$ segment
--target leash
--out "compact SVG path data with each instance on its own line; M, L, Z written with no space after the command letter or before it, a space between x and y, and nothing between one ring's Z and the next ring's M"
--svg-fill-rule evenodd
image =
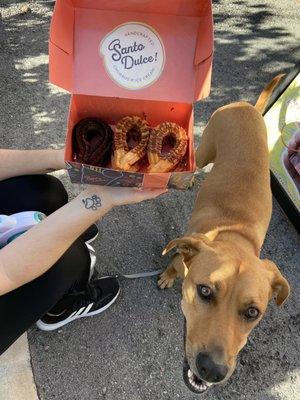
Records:
M118 273L117 277L121 277L127 279L134 279L145 278L159 275L165 270L163 269L162 269L151 271L142 272L130 274L123 274L117 267L113 267L114 270Z
M127 279L135 279L151 277L159 275L165 271L165 268L159 269L158 270L142 272L130 274L123 274L118 268L114 266L115 267L111 267L119 274L115 276L117 277L121 277ZM176 254L180 254L180 252L179 251L175 251Z

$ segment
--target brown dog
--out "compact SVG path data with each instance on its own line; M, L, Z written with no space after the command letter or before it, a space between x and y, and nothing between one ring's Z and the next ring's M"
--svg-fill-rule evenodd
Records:
M270 92L274 87L270 83L260 97L256 108L246 102L234 103L220 108L212 116L204 131L201 144L196 154L198 168L202 168L209 163L214 163L213 169L201 187L185 237L171 241L165 249L164 254L175 248L178 252L164 273L160 277L158 284L162 289L173 285L175 278L180 277L184 279L182 289L182 308L186 322L186 340L185 344L186 358L184 365L184 379L189 389L197 393L203 392L212 384L224 382L230 377L235 368L237 355L247 342L248 335L261 319L272 296L277 295L276 304L281 305L289 295L289 284L272 261L259 259L261 249L271 217L272 202L266 129L263 118L258 109L262 110Z

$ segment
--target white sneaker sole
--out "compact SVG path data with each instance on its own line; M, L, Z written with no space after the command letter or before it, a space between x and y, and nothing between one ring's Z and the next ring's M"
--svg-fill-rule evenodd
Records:
M36 323L36 325L40 330L45 331L53 331L58 329L64 326L65 325L70 323L78 319L92 316L97 315L103 312L109 308L117 299L120 293L120 287L119 290L114 298L107 305L100 309L89 313L88 314L78 315L71 316L64 320L55 324L47 324L39 320ZM101 278L99 279L105 279L103 278L105 277Z
M94 272L96 261L96 254L95 250L91 245L86 242L86 245L89 251L91 261L90 265L90 269L89 280L90 281Z

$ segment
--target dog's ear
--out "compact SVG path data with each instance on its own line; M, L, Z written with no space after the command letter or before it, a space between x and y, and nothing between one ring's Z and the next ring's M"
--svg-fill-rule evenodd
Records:
M264 266L265 264L266 269L272 273L271 283L272 291L273 289L273 294L276 294L276 304L279 306L283 304L288 297L290 293L290 288L289 284L285 278L284 278L276 265L272 261L265 259L267 260L263 260Z
M187 262L199 252L203 246L204 245L208 244L209 240L205 235L196 235L192 236L189 236L176 239L173 240L167 245L162 254L164 255L166 254L174 248L177 248L178 252L182 255L185 262Z

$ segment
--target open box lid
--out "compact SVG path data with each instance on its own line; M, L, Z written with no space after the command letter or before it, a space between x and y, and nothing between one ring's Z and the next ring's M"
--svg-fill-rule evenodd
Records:
M175 102L190 104L208 95L210 88L213 45L213 32L211 0L61 0L56 0L50 31L49 56L50 82L75 94Z

